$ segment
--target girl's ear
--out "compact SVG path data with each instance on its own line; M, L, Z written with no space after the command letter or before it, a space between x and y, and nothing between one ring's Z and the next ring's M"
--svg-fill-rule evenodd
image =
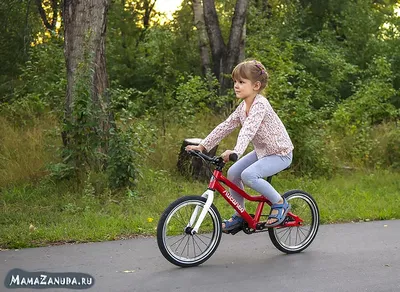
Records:
M259 91L261 87L261 82L260 81L256 81L253 85L253 89L256 91Z

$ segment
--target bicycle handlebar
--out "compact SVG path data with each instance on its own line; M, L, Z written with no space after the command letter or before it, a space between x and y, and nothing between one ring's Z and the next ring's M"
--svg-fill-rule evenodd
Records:
M201 157L207 161L208 161L214 164L223 166L225 164L222 158L223 157L217 156L211 157L199 151L195 150L188 150L188 152L189 154ZM231 153L229 156L229 160L233 162L237 161L238 157L239 156L235 153Z

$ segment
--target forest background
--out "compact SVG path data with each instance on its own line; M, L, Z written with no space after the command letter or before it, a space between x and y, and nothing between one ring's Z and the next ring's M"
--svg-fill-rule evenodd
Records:
M177 160L184 138L203 138L238 105L230 85L229 73L234 63L247 58L257 59L265 65L270 75L266 96L286 126L295 146L293 167L274 178L273 184L281 192L290 189L303 189L312 194L319 204L322 224L400 218L400 126L400 32L399 1L389 0L202 0L184 0L170 18L156 10L155 0L128 1L122 0L96 1L102 10L99 24L93 24L97 17L87 15L89 28L81 34L83 54L71 71L74 50L70 47L78 38L77 27L85 28L85 21L73 23L74 1L40 0L5 0L0 5L0 248L19 248L73 242L111 240L141 235L154 235L159 215L175 198L188 194L202 194L207 184L177 171ZM234 147L237 131L220 143L218 153ZM216 203L223 216L230 216L231 208L218 197ZM96 34L96 27L103 28L102 33Z

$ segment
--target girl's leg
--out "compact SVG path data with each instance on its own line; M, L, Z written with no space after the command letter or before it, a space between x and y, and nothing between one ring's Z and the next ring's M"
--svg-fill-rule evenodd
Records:
M275 190L271 184L267 182L264 178L271 176L285 169L291 164L292 160L292 152L286 156L281 156L275 155L267 156L257 161L251 165L243 171L241 177L244 184L255 190L266 197L272 204L281 203L283 202L281 195ZM269 224L273 223L273 221L267 223Z
M241 175L244 169L245 169L256 161L257 161L257 156L254 150L240 159L229 168L227 174L227 178L242 189L244 187L241 179ZM243 220L236 211L235 213L229 220L225 220L222 224L222 231L227 232L233 229L242 224ZM229 188L229 191L233 198L244 208L244 198L233 190Z
M227 178L242 189L244 188L241 177L243 171L255 162L257 161L257 157L255 151L252 151L240 159L229 168L227 174ZM229 191L233 198L243 207L244 207L244 198L236 192L234 190L230 189Z

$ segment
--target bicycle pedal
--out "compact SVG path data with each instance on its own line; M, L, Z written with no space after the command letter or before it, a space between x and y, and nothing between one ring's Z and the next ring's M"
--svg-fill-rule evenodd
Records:
M242 227L239 227L235 228L231 230L227 231L223 231L223 233L234 235L239 232L242 231Z
M267 228L266 226L266 222L261 222L257 224L256 229L257 230L263 230Z

